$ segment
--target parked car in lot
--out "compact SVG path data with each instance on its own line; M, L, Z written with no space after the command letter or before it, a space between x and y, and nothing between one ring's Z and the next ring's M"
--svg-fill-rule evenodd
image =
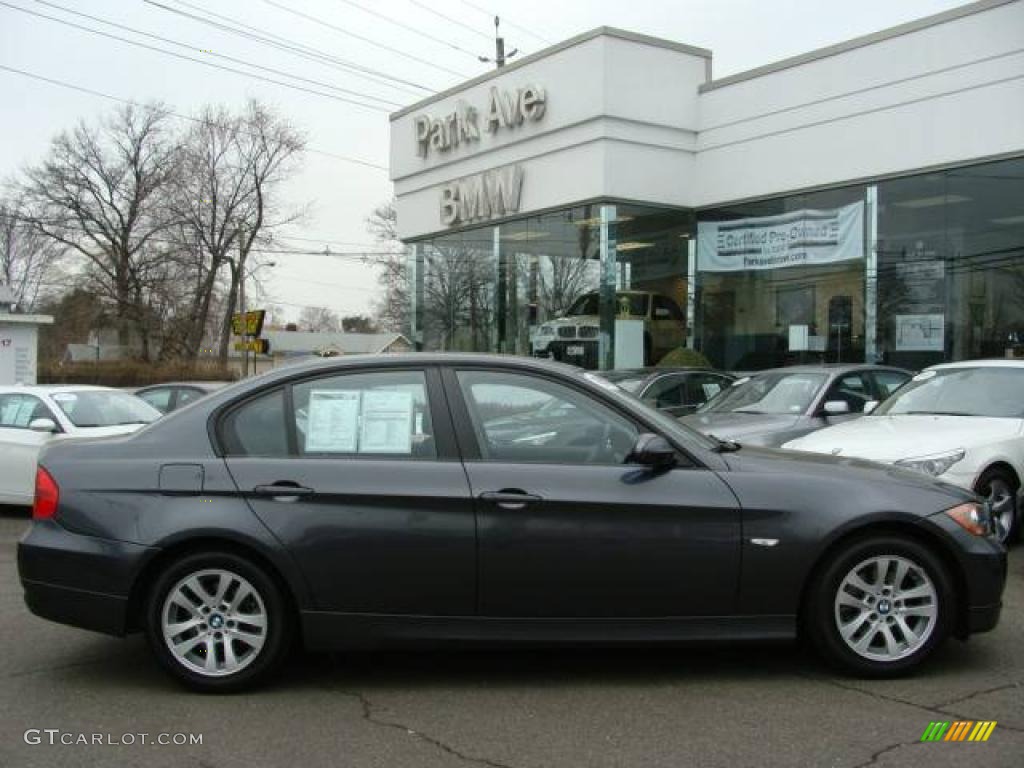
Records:
M135 396L110 388L90 386L44 386L0 386L0 504L32 505L37 457L42 447L56 441L128 434L160 417L160 413Z
M684 418L683 423L696 430L723 439L740 441L745 444L776 447L805 434L859 417L868 402L883 399L910 379L911 373L902 369L862 364L823 364L795 366L764 371L738 380L695 413Z
M542 324L531 342L534 356L547 357L588 368L596 368L600 320L599 313L599 294L595 291L583 295L570 306L564 316ZM640 320L644 323L643 348L643 365L653 365L670 351L682 345L685 340L685 316L674 300L660 294L641 291L617 291L616 296L616 316L620 318Z
M135 394L144 400L162 413L166 414L217 390L225 386L230 382L218 381L189 381L185 382L170 382L147 386L135 390Z
M646 368L602 371L599 375L636 396L648 404L670 415L681 416L691 413L733 383L735 377L726 373L703 368L667 367L650 367Z
M1024 476L1024 360L983 360L938 365L927 369L875 409L870 403L868 416L854 423L838 425L787 443L784 448L869 459L914 469L978 493L989 501L1002 540L1009 541L1020 535L1021 480Z
M622 643L807 636L827 658L859 674L893 675L921 664L947 637L987 631L997 624L1006 572L1006 550L995 540L988 510L971 493L915 472L849 459L744 447L703 437L596 375L550 362L500 356L421 353L340 358L282 368L222 390L130 436L83 445L54 444L40 457L32 526L17 548L19 571L29 609L47 619L114 634L143 630L158 661L177 678L200 690L228 690L257 681L283 660L291 640L319 649L424 642ZM508 419L565 407L573 417L550 421L551 439L509 440Z

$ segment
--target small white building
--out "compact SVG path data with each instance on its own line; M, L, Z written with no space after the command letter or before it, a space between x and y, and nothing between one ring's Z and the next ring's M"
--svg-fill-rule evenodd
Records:
M39 326L53 324L53 317L46 315L15 314L15 296L8 286L0 284L0 385L35 385L37 378L38 335Z

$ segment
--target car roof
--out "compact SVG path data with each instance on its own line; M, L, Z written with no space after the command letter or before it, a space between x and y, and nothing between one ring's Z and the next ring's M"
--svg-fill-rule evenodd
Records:
M747 376L755 376L768 373L791 372L803 372L824 373L833 375L851 371L866 370L881 370L905 373L910 374L908 370L893 366L880 365L868 363L823 363L819 364L806 364L780 367L751 372Z
M199 381L191 380L189 381L174 381L162 382L146 385L138 388L134 391L139 392L160 387L193 387L208 390L213 390L218 389L233 383L229 381Z
M1024 359L991 358L989 359L969 360L939 364L929 367L928 370L932 370L956 368L974 368L981 367L1004 368L1024 368Z
M21 392L38 395L45 395L63 392L98 391L121 391L112 387L92 385L77 385L65 384L63 385L17 385L0 387L0 392L7 393L14 393Z

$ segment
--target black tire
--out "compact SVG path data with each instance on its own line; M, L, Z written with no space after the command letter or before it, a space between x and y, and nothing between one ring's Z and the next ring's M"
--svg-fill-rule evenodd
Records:
M193 690L205 692L233 692L266 680L276 670L287 655L292 640L294 618L280 586L269 574L249 560L234 553L210 551L186 555L166 568L155 581L149 593L145 615L145 633L150 646L159 663L177 680ZM213 674L200 673L188 666L189 662L172 653L164 636L162 620L168 595L188 576L212 571L217 571L235 575L248 582L258 598L265 620L265 628L261 647L246 658L244 667L233 673L219 671ZM232 643L232 656L241 641L227 640L228 630L225 626L223 634L217 633L217 641L211 636L196 653L205 657L208 648L220 646L223 661L223 642ZM225 612L225 616L237 615L239 630L244 626L244 614ZM212 633L212 627L204 623L200 627ZM243 644L239 647L244 651L247 647ZM212 622L208 613L206 620Z
M985 471L978 480L975 486L975 492L979 495L992 502L993 485L999 483L1009 490L1010 494L1009 502L1012 509L1012 516L1007 533L1002 540L1004 544L1009 545L1019 540L1021 528L1021 511L1018 506L1019 481L1010 471L997 467Z
M831 664L859 676L876 678L898 676L915 668L928 658L948 636L954 623L956 596L950 575L940 558L928 547L912 539L896 535L876 535L858 539L846 545L816 572L809 587L803 619L805 632L815 649ZM836 602L839 589L847 575L862 563L877 557L900 558L920 568L934 586L936 614L930 630L917 648L898 658L884 659L868 658L854 650L843 638L838 625L840 618ZM885 616L880 616L882 603L875 603L877 613L870 614L868 621L875 625L879 620L890 623L888 631L879 638L868 624L860 635L853 634L852 641L871 633L881 645L893 632L892 622L901 620L896 617L895 600L885 603ZM902 652L910 651L911 643L897 627L896 634L908 645ZM903 618L910 621L922 620Z

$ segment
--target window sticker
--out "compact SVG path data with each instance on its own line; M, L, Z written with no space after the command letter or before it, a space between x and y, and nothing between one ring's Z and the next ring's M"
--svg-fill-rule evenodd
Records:
M357 448L358 427L361 393L357 391L321 390L310 391L304 451L312 453L320 452L329 453L355 453Z
M371 390L363 393L359 453L412 454L413 405L413 394L408 391Z

